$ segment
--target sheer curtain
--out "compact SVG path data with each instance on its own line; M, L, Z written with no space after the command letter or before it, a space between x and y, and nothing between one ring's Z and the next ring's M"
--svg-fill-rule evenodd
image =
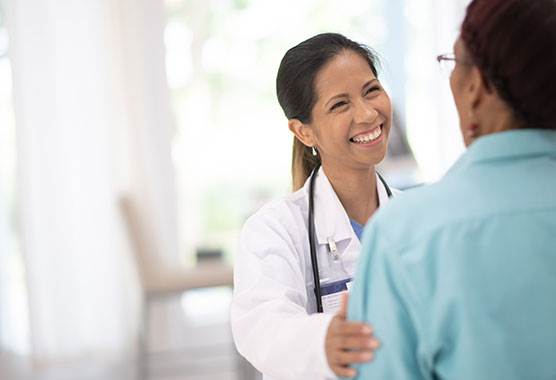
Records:
M118 207L118 197L125 193L139 200L148 212L149 219L160 235L162 259L171 265L177 262L177 236L174 181L170 152L172 128L164 69L162 1L155 0L4 0L7 26L11 41L9 54L13 66L14 102L17 130L19 209L23 253L26 265L33 358L39 363L50 363L94 356L101 358L119 357L127 354L135 342L140 297L135 268Z
M406 92L407 96L406 109L408 133L409 139L423 175L424 182L433 182L439 179L453 164L465 149L458 125L458 118L449 85L449 79L441 74L435 59L437 55L452 51L454 43L459 34L459 29L464 16L466 7L470 0L455 0L451 1L439 0L406 0L405 13L408 42L406 53L405 68L407 75Z
M7 53L9 43L2 10L2 1L0 0L0 83L3 83L0 87L0 348L9 346L12 351L20 351L25 350L27 341L25 323L25 298L15 293L14 288L20 289L20 295L25 293L20 275L21 261L20 253L17 249L15 236L13 211L15 179L15 128L13 124L12 90L11 69Z

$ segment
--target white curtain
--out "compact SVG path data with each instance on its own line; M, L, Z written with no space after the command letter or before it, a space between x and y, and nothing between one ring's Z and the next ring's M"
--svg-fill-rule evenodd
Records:
M139 289L132 257L118 207L118 196L130 193L142 202L153 224L160 226L163 260L173 263L177 262L177 231L174 182L169 149L173 132L164 69L163 34L164 16L163 3L159 0L4 0L13 71L15 112L18 146L18 182L22 244L27 274L32 347L34 359L40 364L93 356L104 358L125 356L135 344Z
M15 244L13 230L13 221L11 209L13 196L14 170L14 144L13 115L11 105L11 69L6 55L7 43L7 34L4 26L0 23L0 83L4 84L0 88L0 348L10 346L14 351L22 347L14 344L14 340L18 338L17 334L18 330L13 312L16 304L13 294L14 280L17 275L14 271L14 261ZM25 337L19 337L21 342L26 342ZM18 319L24 319L21 312Z
M9 267L10 252L12 251L11 226L8 207L7 196L3 179L6 175L1 165L0 168L0 305L9 305L10 299L8 291L9 287L9 272L5 269ZM0 347L7 345L10 341L10 329L7 328L10 324L9 318L10 316L5 308L0 308Z
M453 44L458 36L461 23L469 0L446 1L442 0L405 0L406 4L405 12L408 34L408 42L405 54L405 68L407 75L406 92L407 96L406 109L408 134L425 182L432 182L440 178L452 165L464 150L461 134L459 130L458 118L450 90L448 78L442 75L435 60L436 55L453 51Z

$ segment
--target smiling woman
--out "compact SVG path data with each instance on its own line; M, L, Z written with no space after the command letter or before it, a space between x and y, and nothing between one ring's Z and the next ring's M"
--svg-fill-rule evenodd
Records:
M370 361L378 344L369 325L345 321L345 303L341 297L349 290L359 252L362 227L379 206L388 201L389 188L378 180L375 166L385 157L392 116L390 99L377 78L376 58L369 48L336 33L323 33L310 38L287 51L279 67L276 86L278 97L295 140L292 168L295 183L306 182L299 190L264 207L248 219L242 232L235 267L234 299L232 303L232 328L237 349L269 379L290 379L350 377L355 374L348 364ZM280 326L270 332L268 326Z

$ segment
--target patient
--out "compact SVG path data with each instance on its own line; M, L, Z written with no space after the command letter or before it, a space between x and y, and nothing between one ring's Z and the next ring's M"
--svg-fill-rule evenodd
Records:
M438 61L454 63L450 85L459 116L462 135L468 150L441 181L433 185L406 192L379 210L369 223L363 239L363 249L348 310L348 319L372 323L382 344L374 361L356 366L360 379L556 379L556 0L473 0L469 5L453 55L438 56Z

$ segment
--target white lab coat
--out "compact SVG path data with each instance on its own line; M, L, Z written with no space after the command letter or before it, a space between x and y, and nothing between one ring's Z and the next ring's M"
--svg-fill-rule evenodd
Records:
M317 314L307 227L309 190L309 179L302 189L279 200L269 203L248 219L241 234L234 269L234 295L231 307L231 323L234 340L238 351L260 371L264 374L264 380L280 380L337 379L328 364L325 352L325 338L332 314ZM361 246L347 215L328 179L321 168L315 180L314 203L314 217L317 254L321 281L338 278L353 277ZM329 236L335 240L340 257L340 261L334 261L329 250L328 241ZM377 176L377 187L380 204L387 202L388 198L385 188Z

